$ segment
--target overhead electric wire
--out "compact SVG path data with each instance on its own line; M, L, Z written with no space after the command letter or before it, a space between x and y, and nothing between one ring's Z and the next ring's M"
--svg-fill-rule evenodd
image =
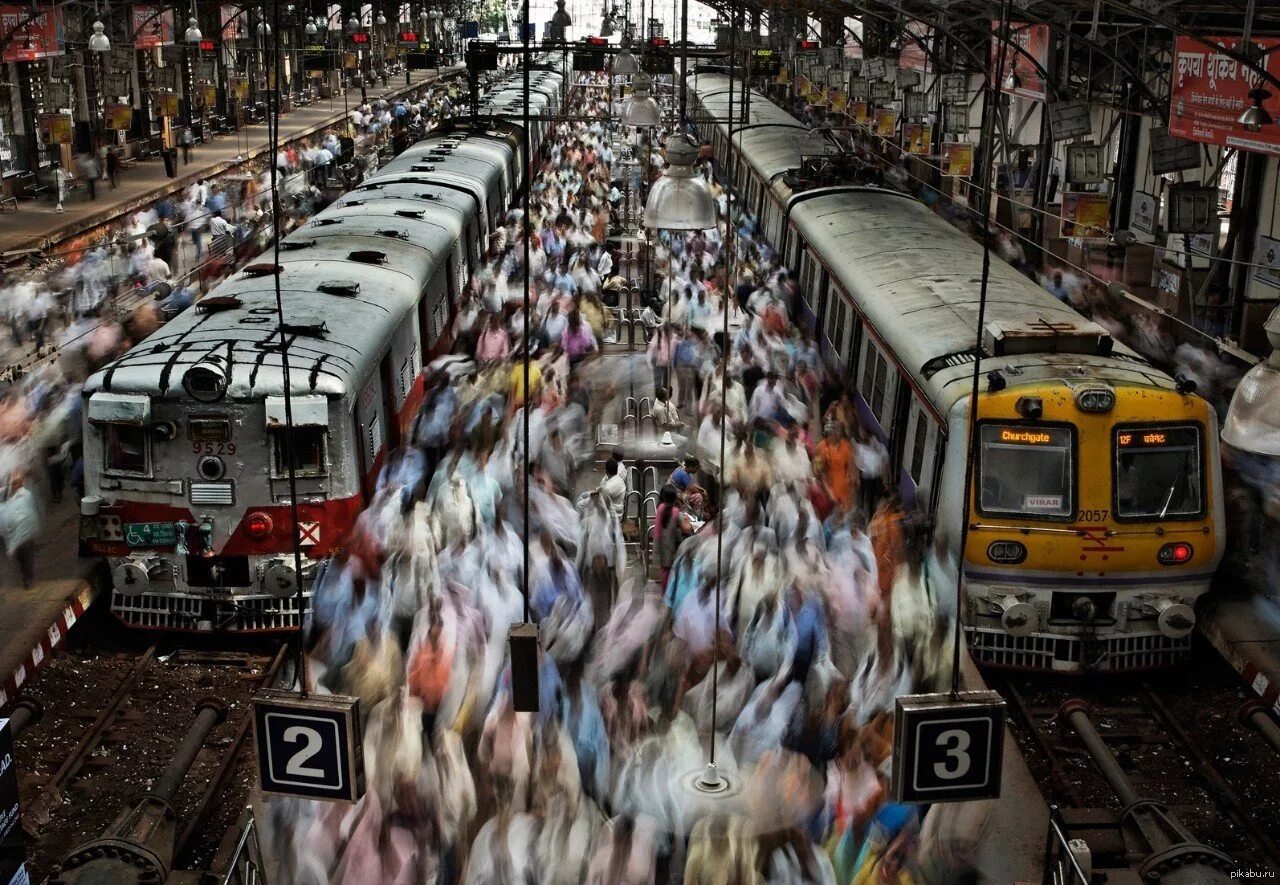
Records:
M284 433L290 506L291 537L296 587L297 628L296 641L296 676L300 695L306 697L308 685L305 646L305 621L306 601L303 576L295 456L295 427L293 417L289 355L290 344L285 321L281 283L280 248L283 234L281 206L277 184L278 165L276 161L280 143L280 90L282 82L280 43L280 3L273 5L273 29L263 40L271 55L266 64L268 75L274 70L274 77L269 77L268 125L271 145L270 170L273 238L273 265L272 272L280 345L285 424ZM268 457L273 458L272 446L268 446Z
M952 666L950 695L953 700L958 699L960 683L961 646L963 638L960 614L963 609L963 597L965 552L968 537L975 455L977 444L975 434L977 427L985 318L991 262L991 230L989 224L983 224L983 254L975 337L975 349L966 433L967 441L961 515L961 527L955 589L956 603L953 630ZM984 180L989 180L994 158L993 131L1004 73L1008 40L1001 39L996 68L985 82L983 130L981 142ZM1009 23L1009 0L1002 0L1000 26L1002 36L1007 34ZM984 222L989 218L991 188L984 191L981 207Z
M523 134L521 149L523 168L522 172L523 244L524 248L523 273L524 288L523 299L523 392L524 400L522 412L523 435L522 452L523 524L524 539L523 550L523 571L521 585L523 600L523 623L530 623L530 590L531 546L532 540L530 528L530 415L531 409L530 366L531 362L530 343L531 304L530 289L532 284L531 261L531 194L532 160L530 114L530 53L529 28L530 0L524 0L521 25L523 96L522 120Z

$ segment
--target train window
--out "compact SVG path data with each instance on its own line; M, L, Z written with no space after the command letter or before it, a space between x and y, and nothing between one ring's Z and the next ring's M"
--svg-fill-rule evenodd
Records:
M108 471L135 474L146 474L148 470L148 447L149 433L146 427L133 424L109 424L102 424L104 448L105 466Z
M284 428L273 428L269 430L272 453L272 478L287 477L291 462L296 476L323 476L326 472L326 451L327 428L319 426L294 426L292 433L292 454L289 445L289 436Z
M1196 518L1204 514L1204 502L1200 428L1196 426L1144 427L1116 427L1113 439L1114 458L1115 514L1120 519Z
M979 488L978 509L984 513L1003 515L1016 514L1049 519L1071 519L1073 515L1075 475L1074 459L1075 430L1069 426L1034 424L1013 425L982 422L979 429L980 447L977 472Z

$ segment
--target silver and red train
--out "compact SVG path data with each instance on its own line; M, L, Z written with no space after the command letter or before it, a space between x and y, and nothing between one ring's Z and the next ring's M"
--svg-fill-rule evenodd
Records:
M105 557L112 575L112 611L127 625L158 629L265 631L297 627L297 582L307 587L322 559L336 551L372 492L385 459L411 427L423 396L424 368L449 347L454 307L505 211L522 186L523 88L517 73L487 92L479 119L436 130L283 240L279 262L249 265L84 384L85 497L81 508L81 554ZM561 109L564 79L552 70L533 70L530 100L530 157L535 155L549 124L538 119ZM286 436L282 334L288 343L293 446ZM297 480L298 524L291 516L288 476L291 460ZM292 552L295 532L304 550L302 575L296 574ZM278 324L274 276L278 274L286 323Z

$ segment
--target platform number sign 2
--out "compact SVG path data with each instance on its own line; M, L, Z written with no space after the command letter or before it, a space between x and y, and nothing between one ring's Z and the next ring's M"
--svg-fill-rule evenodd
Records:
M362 742L357 698L325 695L305 698L290 692L266 690L254 696L254 720L261 790L265 793L334 801L357 801L363 792Z
M903 696L897 699L894 739L893 791L899 802L942 802L997 798L1000 793L1005 717L1004 701L995 691L960 692L954 700L949 694Z

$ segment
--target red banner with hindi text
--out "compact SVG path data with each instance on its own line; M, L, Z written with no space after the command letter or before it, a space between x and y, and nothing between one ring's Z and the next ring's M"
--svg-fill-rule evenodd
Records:
M62 10L54 9L33 17L34 8L30 5L0 5L0 35L11 35L4 45L0 59L4 62L27 62L64 54L64 40Z
M1005 47L1003 67L1000 66L1001 39L999 37L1000 21L992 21L993 36L990 46L990 70L998 88L1007 93L1043 102L1047 96L1046 84L1041 71L1047 67L1050 43L1049 25L1010 22L1010 44ZM1016 75L1017 85L1010 89L1005 82L1011 72Z
M1168 133L1188 140L1280 155L1280 127L1266 125L1261 132L1250 132L1237 123L1238 116L1254 101L1248 94L1259 85L1271 94L1263 103L1274 119L1280 118L1280 90L1268 88L1257 71L1218 50L1222 47L1235 51L1240 38L1212 37L1208 39L1213 45L1191 37L1179 35L1176 40ZM1253 38L1253 42L1261 46L1266 71L1280 77L1280 52L1273 51L1280 43L1278 38Z

